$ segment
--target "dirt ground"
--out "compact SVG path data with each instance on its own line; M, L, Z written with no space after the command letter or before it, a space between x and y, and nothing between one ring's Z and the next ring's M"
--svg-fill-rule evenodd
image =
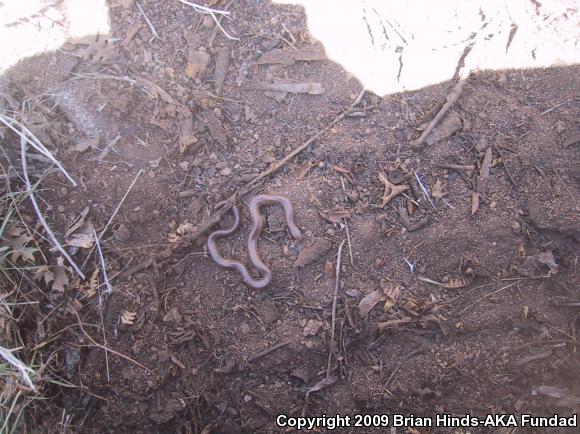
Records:
M241 40L228 40L211 19L176 2L139 1L161 38L155 38L133 1L111 0L112 34L88 45L73 45L23 61L4 75L4 106L16 110L27 100L33 130L80 184L72 189L59 173L42 180L43 210L56 233L63 235L85 208L98 234L106 228L101 244L113 290L101 310L103 280L98 257L90 248L70 249L88 277L83 283L71 273L64 290L39 282L37 311L29 308L20 320L26 347L52 354L59 373L77 387L46 386L47 402L39 403L27 424L38 432L152 432L207 433L286 432L275 425L275 415L370 414L458 415L499 413L568 414L578 412L580 391L578 344L578 263L580 175L580 67L473 72L454 106L420 151L409 146L444 103L455 82L379 97L367 91L355 108L350 108L363 86L340 65L324 58L322 45L310 37L302 8L243 0L228 5L236 20L221 22ZM219 245L224 256L247 261L246 242L251 221L247 205L255 193L283 194L291 200L303 238L291 239L281 209L268 207L259 251L274 273L271 285L263 291L246 288L237 272L219 268L207 254L205 235L189 242L196 229L208 221L216 204L245 188L254 177L320 131L348 108L347 114L273 174L260 180L248 194L237 196L243 227ZM379 173L409 188L381 207L384 190ZM6 131L4 157L20 170L17 136ZM343 241L336 314L332 320L338 245ZM270 84L302 85L303 93L271 91ZM30 160L31 171L41 170L42 161ZM431 429L397 430L401 432L444 432ZM40 333L37 320L50 314Z

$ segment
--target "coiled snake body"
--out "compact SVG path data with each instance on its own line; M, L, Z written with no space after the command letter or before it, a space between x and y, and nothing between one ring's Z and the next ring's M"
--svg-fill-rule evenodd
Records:
M234 218L234 224L229 228L215 231L209 235L207 244L209 252L214 262L224 268L238 271L242 276L244 283L250 287L256 289L261 289L267 287L271 280L272 272L259 256L258 249L258 240L263 228L263 219L259 209L263 206L278 204L284 208L286 220L290 233L295 238L301 238L301 232L294 221L294 216L293 207L290 201L286 198L282 196L272 195L257 195L251 201L249 207L253 225L248 238L248 250L250 261L263 277L257 279L252 277L244 264L239 261L223 258L218 251L216 241L233 233L238 228L240 221L239 209L234 205L231 205L231 211ZM219 209L231 203L227 201L219 203L215 209Z

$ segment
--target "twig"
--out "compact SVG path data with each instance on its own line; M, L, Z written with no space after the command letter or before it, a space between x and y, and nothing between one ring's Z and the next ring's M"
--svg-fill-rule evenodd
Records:
M143 170L144 169L140 169L138 173L127 190L125 194L114 211L109 220L102 231L100 233L98 237L99 241L100 240L107 230L112 221L118 212L120 208L125 200L138 179L141 174Z
M422 191L426 197L429 201L433 208L436 208L435 204L433 202L427 189L421 181L421 180L416 171L413 171L415 177Z
M459 171L465 170L466 171L471 170L475 170L475 166L473 165L466 165L448 164L440 164L439 167Z
M195 3L184 0L177 0L183 4L189 5L199 12L210 14L216 24L226 37L231 40L239 40L239 38L229 35L223 27L216 16L217 15L227 16L231 13L229 11L212 9L204 6L199 5Z
M217 25L216 25L213 30L209 40L208 43L208 47L212 48L215 39L217 35L217 30L221 28ZM230 2L224 6L223 11L229 13L229 8L231 5L235 0L230 0ZM225 15L222 14L217 18L220 23Z
M456 317L456 316L460 315L473 307L478 304L482 301L498 293L515 285L519 283L518 281L512 283L497 290L487 294L481 297L473 303L468 306L462 310L452 315L450 318Z
M411 147L415 150L420 150L422 147L427 137L443 118L449 109L458 99L467 80L471 71L470 69L464 67L461 72L457 83L448 95L445 103L436 115L421 134L419 138L411 142Z
M351 265L352 266L354 266L352 251L351 243L348 225L346 219L344 220L347 238L347 241L349 250L349 254Z
M319 138L334 125L345 117L352 108L359 104L363 97L366 90L363 88L353 103L349 107L344 110L332 121L311 137L280 160L272 164L247 184L251 185L268 176L280 169L283 166L290 160L305 149L316 140Z
M160 40L162 40L162 39L157 32L154 26L139 3L137 1L136 4L140 12L144 18L150 29L154 37Z
M395 368L389 376L384 385L385 388L388 389L391 382L394 378L405 362L415 355L421 353L423 350L423 348L418 348L410 353L402 359L399 362Z
M43 155L59 168L59 169L72 185L76 187L77 184L68 173L61 164L40 141L24 124L14 119L4 115L0 115L0 121L3 123L14 132L19 135L21 139L28 143L35 149ZM15 123L20 129L19 130L13 126L11 122Z
M331 328L331 337L330 341L331 345L335 342L335 332L336 312L336 308L338 296L340 285L340 280L341 258L342 249L345 243L345 240L343 240L338 247L336 268L335 285L333 299L332 311ZM328 362L327 369L327 373L326 377L330 379L330 370L332 355L332 351L329 350Z
M293 342L293 339L286 339L266 349L255 354L249 358L248 357L248 362L254 362L259 359L268 355L275 351L288 345Z
M101 293L99 299L99 307L102 309L104 298L112 293L113 289L109 281L107 273L104 259L100 245L99 238L95 230L93 228L93 233L98 254L99 254L101 269L102 269L103 277L106 286L106 290Z
M49 238L53 244L59 251L83 281L85 276L63 247L58 241L49 226L41 212L32 189L27 169L26 151L27 143L24 130L21 135L21 160L24 178L28 194L36 213L37 217L44 228Z
M508 177L513 187L517 190L518 190L518 186L514 178L511 173L511 171L508 166L507 161L506 161L504 152L501 149L499 145L494 148L498 151L498 153L502 161L503 166Z
M154 371L148 368L139 362L126 355L116 351L101 344L96 341L87 333L82 324L79 314L75 312L78 321L78 325L81 329L83 333L91 343L93 345L106 351L108 351L140 367L145 370L149 373L154 374Z
M107 346L106 337L105 327L104 326L103 309L99 309L100 313L100 317L101 323L103 342L105 347ZM107 381L109 384L110 380L110 373L108 355L108 350L104 350L105 356L106 371L107 377Z
M138 173L134 179L119 203L103 229L95 240L100 240L106 232L109 226L127 197L143 170L144 169L140 169ZM83 269L85 267L95 248L95 245L93 245L86 258L82 265Z

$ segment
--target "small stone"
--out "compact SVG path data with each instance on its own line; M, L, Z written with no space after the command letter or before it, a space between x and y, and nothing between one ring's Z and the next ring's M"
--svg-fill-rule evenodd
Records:
M244 396L244 401L247 402L253 401L251 400L253 399L251 395L247 394L245 395Z
M220 174L223 176L227 176L231 175L232 172L230 168L226 167L220 171Z
M375 261L375 265L378 269L379 268L383 266L384 266L385 262L384 260L380 258L376 258Z
M64 213L65 211L65 207L62 205L58 205L57 209L59 213Z
M182 170L187 171L189 170L190 164L188 161L183 161L179 163L179 166Z
M490 208L494 209L497 205L498 204L494 201L493 200L490 204Z
M560 134L564 133L566 130L566 123L560 120L555 123L555 128L557 133Z
M515 221L514 221L511 226L512 231L516 234L519 234L521 231L521 226L519 222Z

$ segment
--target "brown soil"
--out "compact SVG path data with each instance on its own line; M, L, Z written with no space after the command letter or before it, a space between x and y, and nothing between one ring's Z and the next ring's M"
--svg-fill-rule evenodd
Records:
M580 67L473 73L452 110L463 121L461 130L416 152L408 144L420 134L418 126L431 119L453 86L453 82L383 98L367 93L358 106L358 114L344 118L241 201L242 229L220 244L225 256L244 259L249 222L248 201L255 192L282 193L291 199L304 237L296 242L288 235L281 210L268 208L259 250L275 274L269 289L257 292L244 286L238 273L221 269L207 256L203 237L179 252L170 248L179 234L206 221L215 205L328 124L357 98L362 84L330 60L297 61L293 64L255 64L261 53L276 49L293 50L275 34L283 35L301 49L321 48L310 38L301 8L244 1L234 3L237 42L226 39L209 19L174 2L140 1L163 39L155 41L136 8L111 0L113 47L81 59L59 52L24 61L6 74L5 87L15 101L33 97L38 115L38 134L81 184L71 189L58 174L43 181L47 220L62 235L71 219L87 206L97 231L102 230L139 171L143 170L102 242L114 290L100 316L97 297L73 282L63 294L44 286L40 306L41 318L55 310L44 326L47 338L80 318L95 341L105 344L151 370L119 356L94 347L76 326L61 333L44 350L56 354L57 369L78 388L46 388L52 402L40 405L31 423L48 431L61 430L65 413L69 432L161 432L208 433L281 432L274 420L279 413L302 415L377 413L481 415L496 413L567 414L578 410L535 392L539 386L556 386L580 394L577 347L578 308L561 305L578 301L578 262L580 175L578 161ZM399 196L380 209L383 186L376 175L401 169L408 184L417 172L431 191L439 180L446 194L433 208L420 191L407 190L418 206ZM251 87L278 78L317 82L325 88L323 94L288 94L281 102ZM390 285L401 286L393 307L380 301L364 319L359 313L358 301L373 291ZM481 191L479 211L471 214L473 184L484 158L486 144L491 147L491 168ZM336 319L336 343L330 342L337 245L349 236L343 251ZM231 50L222 97L215 97L215 61L219 49ZM211 61L194 81L186 72L190 51L206 51ZM198 139L181 154L178 143L186 117L193 117L193 134ZM34 316L21 319L28 348L39 344ZM328 351L332 352L331 374L337 382L318 392L306 393L327 374ZM158 261L124 280L116 275L155 256ZM349 210L349 217L334 224L321 216L320 211ZM19 168L15 136L6 135L8 155ZM551 251L558 270L537 262L538 254ZM90 137L99 147L76 153L73 146ZM312 246L308 265L295 267L299 253ZM468 286L449 288L425 282L424 278L451 285L461 278ZM441 167L446 164L475 165L477 170L457 171ZM93 254L84 269L89 276L100 265ZM128 43L122 44L135 22L144 25ZM287 344L256 360L252 357L282 341ZM139 79L146 79L168 93L172 101ZM391 327L377 325L395 319L414 319ZM407 229L400 214L409 207L412 211ZM81 248L74 258L81 265L89 251ZM125 312L136 313L131 325L120 320ZM412 227L428 216L428 224ZM412 274L404 259L415 264ZM335 166L351 171L346 177ZM130 77L132 81L106 77Z

